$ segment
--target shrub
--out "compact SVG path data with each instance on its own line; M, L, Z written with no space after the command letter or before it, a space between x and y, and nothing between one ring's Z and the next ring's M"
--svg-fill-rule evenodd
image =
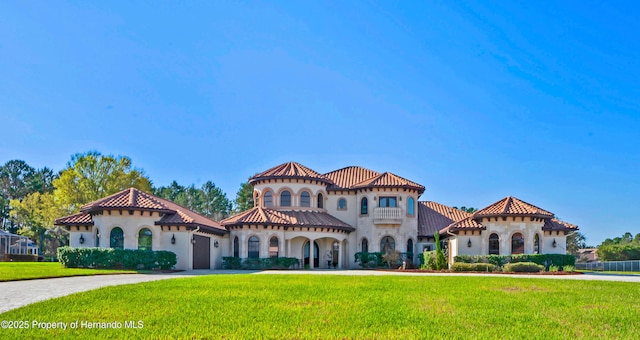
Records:
M497 267L502 267L507 263L530 262L545 266L547 268L552 265L561 266L571 265L571 266L575 265L575 255L555 254L520 254L518 255L509 255L505 256L501 255L480 255L476 256L462 255L454 257L454 262L473 263L489 263L493 264Z
M57 252L58 258L61 264L68 268L78 268L78 267L111 269L117 268L130 269L172 269L178 261L175 253L168 251L149 251L133 249L92 248L82 248L60 247Z
M562 271L567 272L574 272L575 270L575 266L569 265L567 265L562 268Z
M425 253L424 251L422 255L423 259L423 263L420 269L424 269L435 270L436 266L436 252L434 251L426 251Z
M558 272L560 268L559 266L554 265L550 265L548 271L551 272Z
M492 272L495 270L496 266L492 264L488 263L471 263L457 262L453 264L450 268L452 272Z
M544 270L544 266L531 262L519 262L515 263L509 263L504 266L503 269L504 272L539 272L543 270Z

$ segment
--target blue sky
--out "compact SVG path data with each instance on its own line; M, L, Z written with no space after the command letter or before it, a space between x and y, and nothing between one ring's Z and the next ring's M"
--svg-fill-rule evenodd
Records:
M114 2L4 1L0 3L0 164L17 157L34 166L62 169L74 153L97 150L104 154L127 155L159 186L175 180L185 185L213 180L231 198L249 176L286 161L296 161L323 173L353 164L394 173L420 183L428 188L421 198L450 205L484 207L510 194L555 213L562 219L579 225L591 245L627 232L640 233L636 216L640 202L640 70L638 65L640 46L640 5L633 2L610 5L597 1L487 1L456 3L448 1L384 2L226 2Z

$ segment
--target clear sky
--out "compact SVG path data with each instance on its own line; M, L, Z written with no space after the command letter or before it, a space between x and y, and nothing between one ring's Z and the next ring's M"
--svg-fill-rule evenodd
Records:
M247 177L284 162L296 161L322 173L353 164L394 173L427 186L421 200L482 208L510 194L553 212L561 219L579 225L591 245L627 232L639 233L640 179L640 6L637 2L565 1L480 1L461 4L450 1L388 1L374 2L334 1L233 2L229 1L76 1L0 1L0 163L19 158L34 166L61 170L74 153L96 150L105 154L126 155L158 185L215 182L231 199Z

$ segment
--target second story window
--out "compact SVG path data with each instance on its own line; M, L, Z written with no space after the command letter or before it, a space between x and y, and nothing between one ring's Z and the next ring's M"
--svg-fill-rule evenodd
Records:
M379 200L379 207L397 207L397 198L395 197L380 197Z
M407 200L407 215L412 216L414 216L415 212L415 203L413 198L411 197L410 196Z
M263 200L264 206L267 207L272 207L273 205L273 197L271 192L266 192L264 195Z
M347 208L347 202L345 198L340 198L338 201L338 205L337 209L340 210L346 210Z
M301 194L300 199L300 206L303 207L310 207L310 196L309 192L305 191L304 190Z
M280 194L280 206L291 206L291 194L287 189Z
M323 196L321 193L318 193L317 198L317 207L321 209L323 209L323 205L324 201Z
M361 200L361 209L360 214L364 215L368 214L368 199L365 197L364 196Z

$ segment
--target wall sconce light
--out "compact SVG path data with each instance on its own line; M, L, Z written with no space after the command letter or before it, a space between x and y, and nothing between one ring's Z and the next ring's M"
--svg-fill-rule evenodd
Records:
M214 247L217 248L219 247L219 243L218 240L215 240L214 243Z
M193 238L192 236L191 243L194 244L196 243L195 235Z
M556 248L557 247L557 243L555 239L554 238L552 245L553 248Z
M176 243L175 234L173 234L171 240L171 244L175 244Z
M470 239L470 237L467 243L467 245L470 249L472 246L472 241Z
M85 240L84 238L82 233L79 239L79 243L82 244L86 241Z

